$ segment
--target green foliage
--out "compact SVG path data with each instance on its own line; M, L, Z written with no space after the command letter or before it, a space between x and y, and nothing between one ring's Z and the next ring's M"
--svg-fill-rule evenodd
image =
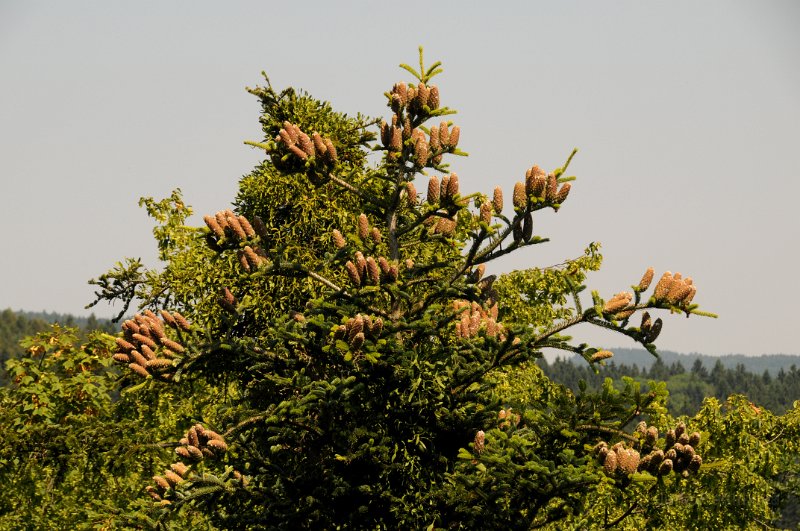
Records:
M676 476L654 484L645 482L619 493L607 488L598 490L597 502L582 519L575 519L575 527L582 527L587 522L609 522L618 515L629 512L619 527L626 529L660 528L671 529L762 529L777 524L783 528L774 511L788 496L797 494L797 446L799 441L798 404L785 416L777 416L755 406L741 396L732 396L724 403L709 398L695 417L687 418L687 431L701 431L703 440L697 449L702 453L704 461L702 473L687 479ZM564 527L572 527L572 522L567 522Z
M44 332L23 342L30 356L8 361L7 369L13 383L8 387L0 388L0 424L3 428L3 445L0 451L0 477L5 493L0 504L0 528L55 528L67 522L87 522L98 505L94 499L98 488L107 486L93 459L88 458L91 449L102 448L104 425L111 404L110 380L103 375L111 362L109 352L112 345L100 335L91 336L87 344L77 347L76 331L55 326L52 332Z
M573 295L579 293L578 288L585 282L587 272L599 270L602 261L598 244L592 244L585 250L585 255L568 261L561 265L543 269L534 268L503 274L495 284L501 303L501 314L503 321L523 325L533 326L542 331L550 327L554 322L574 317L576 309L571 304Z
M185 529L204 525L228 529L361 528L527 528L539 526L596 527L621 523L687 522L672 513L662 517L659 499L674 503L706 477L687 449L668 467L638 467L640 454L678 448L667 432L676 422L665 412L666 386L624 379L619 389L608 379L600 389L572 391L551 381L533 363L546 347L576 352L595 368L610 354L565 335L576 324L587 323L624 334L653 352L662 322L648 312L703 314L692 301L697 289L686 279L666 273L647 297L649 280L605 300L596 293L582 299L587 273L600 267L596 244L560 266L494 276L485 271L501 256L548 241L533 233L533 217L562 208L570 191L569 161L551 172L532 166L514 189L512 203L503 207L502 192L463 194L446 161L460 155L458 126L439 119L453 114L429 80L441 71L439 62L426 68L420 51L420 69L404 66L419 83L397 83L386 95L392 118L370 131L378 122L336 113L327 105L295 90L251 89L261 102L264 139L249 144L264 149L270 158L241 180L234 208L204 217L206 228L185 225L191 212L178 191L160 202L147 197L141 202L157 225L154 232L164 266L157 271L129 258L95 281L98 299L123 303L120 318L137 299L142 311L124 323L113 357L124 368L118 384L108 375L109 344L75 348L75 339L62 336L53 343L80 361L78 352L95 352L106 378L99 389L90 389L58 362L35 374L31 368L12 370L59 390L81 389L94 401L81 436L93 438L92 448L72 447L53 435L33 437L16 425L15 432L51 449L30 464L12 451L8 457L33 468L6 507L7 517L50 524L49 515L32 515L20 500L59 504L66 513L84 502L90 512L74 514L98 525ZM789 470L786 458L777 469L740 472L728 458L732 442L712 443L719 423L710 411L702 424L708 467L724 470L717 481L748 480L770 495L770 475ZM71 395L48 396L45 406L28 388L13 388L2 410L15 419L17 402L27 395L38 428L66 434L76 410ZM75 461L65 465L74 482L96 466L94 493L118 480L116 493L103 500L84 498L83 484L64 483L54 492L44 479L62 454ZM700 521L730 523L771 516L761 499L722 520L712 505ZM661 438L632 429L644 417ZM425 201L421 201L414 182L427 177ZM380 163L370 165L369 149L380 154ZM754 441L763 441L767 432L755 432Z
M99 320L93 315L87 318L80 318L70 315L64 315L49 313L13 312L10 308L0 312L0 384L4 384L7 380L7 375L4 370L5 362L10 359L16 359L21 357L25 354L25 350L19 343L22 338L47 330L51 323L60 323L66 326L80 326L80 337L84 337L91 331L102 329L109 332L113 330L109 321Z
M136 508L152 509L142 498L142 486L158 469L169 463L170 450L160 443L181 424L208 407L210 397L195 396L196 386L185 389L153 389L151 385L130 387L128 376L121 379L111 366L114 339L100 332L93 333L82 343L77 330L54 325L50 330L23 340L25 355L5 364L12 383L0 388L0 422L4 443L0 449L0 479L4 486L4 496L0 497L0 529L104 529L136 525L147 521L147 515ZM204 525L205 518L190 511L183 517L197 525ZM120 385L126 388L120 395Z

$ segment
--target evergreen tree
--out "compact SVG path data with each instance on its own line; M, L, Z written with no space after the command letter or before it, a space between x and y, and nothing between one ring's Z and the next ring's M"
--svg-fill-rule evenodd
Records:
M550 172L533 165L515 186L509 205L499 187L490 194L463 192L447 161L461 155L459 127L446 119L451 113L431 79L442 70L438 62L426 68L420 51L419 69L403 64L415 82L398 82L386 95L390 121L348 117L296 90L251 89L262 103L263 142L252 142L270 157L241 181L234 208L205 216L203 229L186 226L189 211L178 192L164 201L142 200L159 225L155 230L165 269L147 271L139 261L127 260L97 280L98 299L122 300L125 310L138 297L143 310L124 323L115 358L131 377L145 378L138 390L193 388L207 394L193 416L175 420L174 460L147 488L155 507L132 516L156 526L185 526L186 511L200 510L219 528L528 528L560 523L579 527L650 522L687 524L687 515L662 512L660 500L673 498L686 489L709 493L698 479L707 437L670 418L664 407L666 388L654 383L645 389L628 377L619 390L607 379L598 392L573 392L550 381L533 362L549 347L579 354L592 367L602 366L613 353L574 341L564 332L584 322L626 335L652 352L663 322L649 314L658 310L702 315L692 300L697 290L689 278L664 272L648 297L653 269L636 285L609 298L583 296L586 273L600 267L597 246L556 268L537 268L496 276L489 269L497 258L548 241L533 233L533 216L562 208L571 190L568 162ZM769 509L758 505L739 509L724 522L770 517ZM711 523L717 516L713 506L690 516ZM368 164L369 148L383 155L376 167ZM426 177L424 200L414 183Z

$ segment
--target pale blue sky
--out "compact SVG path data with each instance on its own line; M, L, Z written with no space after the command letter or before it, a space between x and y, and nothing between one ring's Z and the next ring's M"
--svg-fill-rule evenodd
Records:
M606 297L635 283L648 265L691 275L700 289L696 300L722 316L719 320L668 318L660 343L664 349L710 353L800 353L796 342L800 232L796 204L800 191L800 5L795 1L548 2L431 2L50 2L1 0L0 5L0 202L7 227L0 263L0 307L82 313L93 292L85 282L128 255L156 264L148 219L136 204L141 195L162 197L178 186L199 216L229 206L238 181L262 156L241 141L260 138L257 101L242 89L259 83L265 69L276 87L300 86L344 111L386 116L383 93L404 76L397 63L415 61L417 45L424 44L428 58L444 61L445 73L437 79L444 103L460 111L454 119L462 128L461 146L472 155L454 163L464 189L490 191L498 183L508 192L534 162L552 170L575 146L581 149L572 168L579 178L560 213L539 215L535 232L554 241L504 262L498 270L547 265L578 255L589 241L601 241L605 258L605 269L590 280ZM626 344L615 337L578 329L579 334L606 347Z

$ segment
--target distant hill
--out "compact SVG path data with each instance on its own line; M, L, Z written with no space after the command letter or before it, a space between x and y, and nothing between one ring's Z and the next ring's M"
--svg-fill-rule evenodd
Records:
M69 314L63 314L54 312L40 311L42 312L17 311L16 314L30 320L41 321L50 324L58 323L64 326L76 327L82 330L91 330L100 329L108 331L113 331L115 326L110 319L100 319L92 314L89 316L76 316Z
M732 355L714 356L695 353L685 354L669 351L659 351L663 363L668 366L679 361L688 370L693 366L696 360L700 361L706 369L711 370L719 360L726 369L732 369L741 364L749 372L760 375L766 371L773 376L777 375L781 369L788 371L794 366L800 369L800 355L773 354L756 356ZM643 349L617 348L612 348L614 362L619 365L636 366L641 369L650 369L655 361L655 357ZM565 357L570 361L583 361L575 355ZM562 355L550 355L546 357L550 362L557 357L566 358Z

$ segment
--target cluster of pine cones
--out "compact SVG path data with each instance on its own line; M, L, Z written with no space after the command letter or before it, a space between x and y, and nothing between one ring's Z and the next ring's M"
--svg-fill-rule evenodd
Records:
M329 138L323 138L318 132L313 132L310 137L305 133L296 125L286 121L275 140L276 142L283 143L289 150L293 154L304 161L310 157L314 157L320 159L326 163L331 165L337 162L338 158L337 152L332 142Z
M206 458L215 458L227 451L227 445L223 437L219 434L211 430L205 428L200 424L196 424L189 429L186 435L179 442L180 446L177 447L175 451L181 457L195 461L200 461Z
M656 447L660 441L658 430L655 426L649 426L643 421L638 424L635 432L638 442L633 444L638 450L619 441L609 448L608 443L602 440L594 448L594 452L602 464L607 475L611 476L619 474L626 475L636 472L647 472L655 476L663 476L673 472L687 478L693 473L698 472L702 464L702 458L695 449L701 442L700 432L687 433L685 423L680 422L665 434L662 448Z
M119 363L126 364L133 372L145 378L151 376L166 380L172 379L173 374L169 371L173 365L172 360L185 351L185 347L178 342L169 338L166 334L165 325L178 330L189 331L191 327L188 321L178 312L170 313L164 310L160 312L163 320L150 310L144 310L141 314L137 314L131 319L126 320L122 326L124 336L116 339L118 350L112 358Z
M357 351L361 348L368 337L376 341L383 330L383 322L382 318L378 317L374 319L368 315L359 314L354 317L349 319L342 325L337 326L334 330L333 336L335 340L342 340L347 342L353 351Z
M392 283L396 281L399 275L399 270L397 264L390 264L386 258L381 256L376 260L371 256L365 257L361 251L357 251L354 256L354 261L348 260L345 265L349 278L352 284L357 287L370 284L378 286L381 282Z
M412 141L405 145L409 147L409 154L416 165L421 168L430 164L437 165L441 163L443 154L456 150L460 136L460 129L456 126L451 127L445 120L438 126L432 126L427 134L412 124L421 122L440 106L440 99L438 87L434 86L429 87L421 82L415 86L400 82L395 84L391 92L387 94L390 106L394 113L390 124L382 120L380 126L380 136L382 145L389 153L390 157L396 159L400 157L406 141Z
M559 187L555 174L546 172L537 165L535 165L526 171L526 177L525 182L516 182L513 194L513 204L516 211L524 210L530 207L531 203L540 202L548 203L556 210L568 197L571 187L570 183L564 183Z
M191 461L198 462L206 458L218 457L226 451L228 447L222 436L198 423L191 427L180 441L180 445L175 450L178 455ZM190 474L190 467L179 461L174 463L160 475L153 476L154 486L146 486L146 491L154 501L164 505L170 505L171 501L163 499L166 494L188 478ZM244 477L238 472L234 472L234 478L244 483Z

